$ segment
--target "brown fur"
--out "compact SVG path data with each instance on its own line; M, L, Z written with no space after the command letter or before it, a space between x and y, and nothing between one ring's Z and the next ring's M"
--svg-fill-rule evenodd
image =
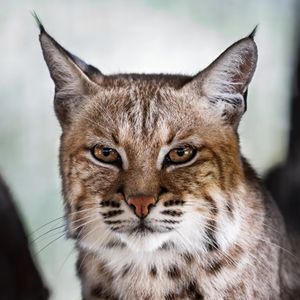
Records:
M242 39L229 48L206 69L195 76L124 74L106 76L73 56L54 41L40 24L42 49L52 77L56 85L55 109L63 130L60 151L60 163L69 235L76 239L79 256L77 269L82 285L83 299L272 299L297 299L299 288L298 265L287 238L284 224L280 214L252 169L240 153L237 125L245 109L245 95L256 66L257 52L252 36ZM168 154L167 150L183 144L191 145L196 152L196 157L185 165L164 165L162 158ZM151 195L157 200L146 219L139 219L127 203L128 197L134 195ZM123 162L121 167L100 163L90 154L97 143L118 150Z

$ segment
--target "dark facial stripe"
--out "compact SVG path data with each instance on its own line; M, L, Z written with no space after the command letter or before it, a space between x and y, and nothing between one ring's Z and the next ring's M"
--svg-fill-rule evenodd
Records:
M120 203L114 200L104 200L100 202L100 206L105 207L109 207L118 208L120 207Z
M124 243L120 241L110 241L106 244L106 248L111 248L109 249L118 248L124 248L126 247L125 243Z
M180 206L184 205L185 201L181 200L167 200L169 201L166 201L162 204L165 204L163 205L167 207L172 206Z
M104 223L109 225L120 224L124 223L124 221L118 220L113 221L107 220L105 221L104 222Z
M216 163L218 167L219 175L219 179L220 187L223 191L225 188L225 181L223 165L222 158L219 157L215 151L208 147L204 147L209 150L213 156L214 160Z
M211 216L212 220L209 220L207 223L207 228L206 232L207 240L207 247L208 251L212 251L220 249L218 243L216 239L215 233L217 230L217 225L215 220L216 216L218 213L218 209L214 200L208 195L207 196L206 194L205 199L209 204L211 207Z
M116 226L115 227L111 227L109 228L113 231L119 231L120 229L120 227Z
M165 219L163 220L158 220L158 222L170 224L176 224L180 223L180 222L176 220Z
M164 229L165 227L165 231L171 231L175 228L173 227L171 227L165 226Z
M178 217L182 215L183 213L184 212L173 210L165 210L161 212L161 214L168 215L175 217Z
M148 101L144 101L141 106L142 122L142 131L143 135L147 135L145 134L149 132L148 131L149 125L152 127L150 124L148 124L146 123L149 123L149 110L150 111L149 107L149 103ZM153 131L155 131L154 129Z
M125 211L123 210L112 210L106 213L101 213L101 214L105 220L106 219L111 218L121 214Z

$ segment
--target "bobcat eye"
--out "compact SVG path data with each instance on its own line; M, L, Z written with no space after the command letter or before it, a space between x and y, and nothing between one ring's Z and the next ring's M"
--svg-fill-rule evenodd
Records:
M190 161L195 156L196 152L196 150L192 147L188 145L184 145L173 149L167 154L166 158L166 162L170 164L181 164Z
M104 163L114 164L119 163L121 162L121 158L119 154L115 149L111 148L101 145L97 145L92 149L92 153L95 158L100 161Z

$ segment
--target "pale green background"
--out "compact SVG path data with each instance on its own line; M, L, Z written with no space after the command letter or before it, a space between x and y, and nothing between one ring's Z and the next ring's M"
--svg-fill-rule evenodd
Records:
M41 225L63 214L57 158L60 130L53 111L53 86L41 54L38 41L38 30L30 14L31 10L35 9L49 32L68 49L101 69L104 73L129 72L169 72L193 74L203 68L230 44L249 33L259 23L259 29L256 38L259 50L259 60L257 72L249 90L248 111L240 127L243 151L262 175L269 167L285 158L288 127L287 119L290 81L293 59L293 11L292 2L288 0L223 1L187 0L152 1L148 0L76 1L59 0L43 1L0 1L0 167L11 187L29 232L33 231ZM53 292L52 300L80 299L79 283L75 276L74 265L76 253L71 251L73 243L61 238L39 254L38 258L46 280ZM61 234L57 230L34 244L35 253ZM33 235L35 237L60 223L56 223Z

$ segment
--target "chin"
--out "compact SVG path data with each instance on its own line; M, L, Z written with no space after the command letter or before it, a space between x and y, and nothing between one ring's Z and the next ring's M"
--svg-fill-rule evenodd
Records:
M120 234L118 235L122 242L124 242L132 251L137 252L152 252L159 249L165 243L170 240L171 236L170 233L150 232L141 232L137 231L137 232L126 234Z

